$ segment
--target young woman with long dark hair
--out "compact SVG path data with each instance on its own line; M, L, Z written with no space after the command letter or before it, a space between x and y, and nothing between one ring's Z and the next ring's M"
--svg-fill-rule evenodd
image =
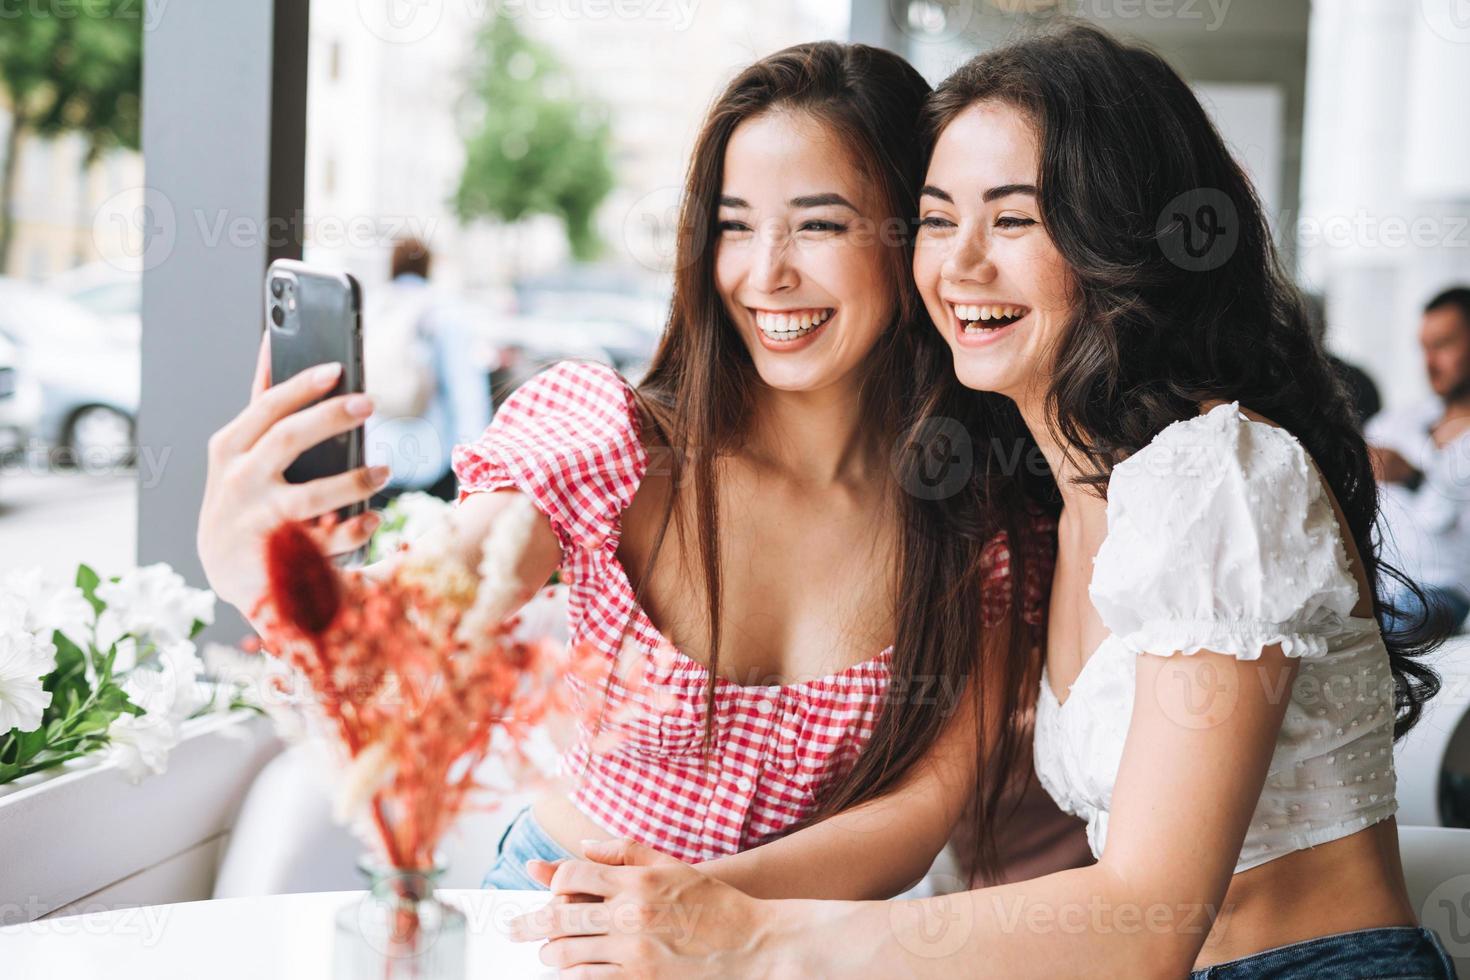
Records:
M1453 967L1435 934L1418 926L1397 854L1392 742L1411 727L1437 682L1400 635L1383 633L1382 574L1371 535L1377 489L1345 395L1279 266L1254 192L1187 85L1155 54L1075 26L977 57L940 85L926 107L935 141L923 190L913 274L964 385L1006 396L1046 457L1060 497L1059 543L1035 729L1036 772L1060 805L1086 819L1096 865L959 895L902 903L759 902L633 843L611 842L556 870L555 889L601 897L612 910L565 907L522 926L525 936L552 935L541 958L585 976L812 976L1195 977L1453 976ZM698 922L685 930L608 931L626 906L699 908Z
M647 658L637 690L615 675L604 690L609 747L585 730L564 761L569 786L543 795L509 826L487 886L540 887L523 869L527 860L565 858L581 840L619 833L695 863L757 895L891 896L924 874L973 796L981 812L981 867L994 869L1002 799L1028 745L1009 720L1035 685L1044 580L1054 546L1051 522L1012 499L997 522L976 503L937 510L900 488L921 476L926 445L898 445L915 420L910 391L956 390L946 351L926 328L909 271L922 156L916 122L929 86L899 57L875 48L822 42L789 48L744 69L713 104L693 150L680 220L672 314L648 375L635 389L605 366L565 362L526 384L507 401L483 436L452 454L461 496L454 514L472 568L485 530L512 500L530 498L542 515L516 573L530 594L559 567L569 590L572 637L619 661ZM247 609L260 581L245 556L281 517L307 517L343 503L328 493L276 485L292 450L356 423L343 405L331 403L288 416L311 393L296 380L266 391L217 439L200 538L207 571L220 596ZM994 763L979 773L976 732L984 729ZM997 672L975 683L983 639Z

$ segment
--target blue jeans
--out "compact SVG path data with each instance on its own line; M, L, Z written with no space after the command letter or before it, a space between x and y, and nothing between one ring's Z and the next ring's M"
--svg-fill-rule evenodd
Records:
M1317 980L1321 978L1338 978L1412 980L1454 980L1457 976L1453 963L1435 933L1425 928L1403 926L1375 928L1337 934L1278 947L1191 973L1191 980Z
M503 835L499 843L496 861L483 879L481 887L487 889L516 890L547 890L526 873L525 864L532 859L554 861L569 858L573 856L551 839L534 819L530 807L525 807L514 819Z

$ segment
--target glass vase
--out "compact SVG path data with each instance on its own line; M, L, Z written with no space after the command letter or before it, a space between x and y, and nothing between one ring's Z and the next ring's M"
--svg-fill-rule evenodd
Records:
M333 960L335 980L464 980L467 924L465 914L435 897L435 885L446 869L442 861L427 869L396 869L367 854L357 860L357 869L369 879L369 889L364 896L337 911Z

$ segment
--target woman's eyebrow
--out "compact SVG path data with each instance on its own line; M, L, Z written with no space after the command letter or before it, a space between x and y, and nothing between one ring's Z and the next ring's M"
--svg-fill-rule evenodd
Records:
M953 198L949 193L933 185L925 185L921 190L920 197L929 196L937 198L942 201L953 204Z
M792 199L787 203L791 206L797 208L806 208L826 206L842 206L857 211L856 207L843 196L834 192L800 196ZM750 208L749 203L744 199L732 196L722 195L719 199L719 205L724 207L739 208Z
M1008 196L1016 194L1028 194L1036 197L1036 188L1033 184L1012 183L991 188L982 193L982 201L989 202Z
M843 206L855 211L858 209L842 195L834 192L819 193L819 194L799 196L790 200L788 205L798 208L806 208L826 206Z

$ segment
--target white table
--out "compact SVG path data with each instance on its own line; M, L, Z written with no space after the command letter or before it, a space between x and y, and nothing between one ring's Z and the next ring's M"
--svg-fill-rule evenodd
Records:
M105 911L47 919L0 928L0 975L7 980L193 980L206 977L212 980L327 980L331 977L335 913L367 893L343 891L205 901ZM505 937L506 924L515 916L538 908L549 899L543 892L440 889L439 897L462 910L467 918L466 980L537 978L555 975L537 959L538 944L514 944Z

